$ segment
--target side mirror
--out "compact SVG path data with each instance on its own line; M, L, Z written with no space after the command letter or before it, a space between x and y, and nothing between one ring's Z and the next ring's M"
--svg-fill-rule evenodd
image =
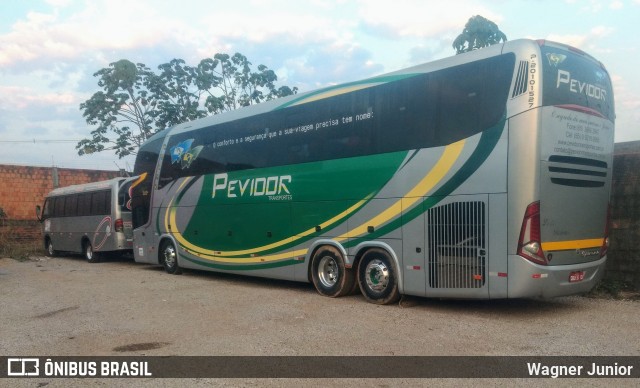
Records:
M42 222L41 213L42 209L41 209L40 205L36 205L36 216L38 220L38 221Z

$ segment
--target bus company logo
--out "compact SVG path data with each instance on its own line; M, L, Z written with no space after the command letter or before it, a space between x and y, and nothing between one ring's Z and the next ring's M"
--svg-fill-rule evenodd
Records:
M555 53L549 53L546 55L548 61L550 65L556 68L567 58L566 55Z
M192 163L196 160L203 148L203 146L198 146L192 149L191 148L194 139L190 139L183 141L170 148L171 164L179 164L181 169L189 168Z
M291 200L292 196L287 185L291 183L292 179L291 175L272 176L233 180L229 178L228 173L214 174L213 184L212 199L225 194L227 198L250 197L259 197L264 196L269 197L269 200Z
M568 87L570 92L586 95L587 96L599 100L606 101L606 90L598 86L581 81L572 77L570 72L563 70L558 70L557 85L555 86L559 89L562 85Z

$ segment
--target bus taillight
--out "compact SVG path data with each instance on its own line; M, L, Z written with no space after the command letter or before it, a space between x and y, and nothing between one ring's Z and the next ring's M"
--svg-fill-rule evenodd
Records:
M527 206L523 220L518 245L518 254L531 261L538 264L544 265L548 265L541 243L540 220L540 202L534 202Z
M122 232L124 231L124 227L123 220L121 219L116 219L114 223L114 228L115 232Z
M610 242L609 237L610 224L611 216L611 205L609 204L607 211L607 216L606 220L604 237L602 246L600 250L600 258L604 257L607 254Z

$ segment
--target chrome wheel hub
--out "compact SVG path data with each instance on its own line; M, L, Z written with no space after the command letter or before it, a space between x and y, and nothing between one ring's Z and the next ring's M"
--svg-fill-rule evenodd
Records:
M325 256L320 259L318 270L318 277L320 281L323 286L329 288L334 286L338 280L338 266L334 258L330 256Z
M164 261L167 266L167 267L171 268L175 266L176 262L176 254L175 250L173 246L170 245L165 248L164 253Z
M381 292L385 290L389 284L389 280L390 273L388 268L385 263L378 259L374 259L366 266L365 271L365 277L368 288L376 292Z

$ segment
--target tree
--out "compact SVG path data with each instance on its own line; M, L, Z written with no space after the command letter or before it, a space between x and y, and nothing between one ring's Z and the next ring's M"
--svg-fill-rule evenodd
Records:
M133 153L153 132L154 117L158 114L155 110L159 102L156 96L151 94L148 89L159 82L158 77L148 68L143 64L134 64L128 60L124 59L117 62L111 63L108 67L93 74L99 78L98 84L103 90L95 93L91 98L80 105L87 124L99 126L91 132L91 138L81 140L76 146L79 155L89 154L106 150L114 150L120 158ZM115 139L110 133L115 134Z
M470 18L466 24L462 32L454 41L452 45L458 55L459 54L486 47L498 43L507 41L507 37L498 27L495 23L479 15L477 15Z
M197 76L196 69L185 64L184 60L180 59L174 59L167 64L163 64L158 67L161 72L158 82L152 84L152 95L158 99L158 111L156 117L156 125L159 130L184 122L193 120L207 116L207 111L199 108L199 102L202 92L197 87L195 81Z
M226 54L217 54L212 58L202 60L197 67L191 67L179 58L158 66L159 74L154 73L142 63L135 64L125 59L110 64L108 68L96 72L94 76L99 77L98 84L102 89L79 106L88 124L98 126L91 133L91 138L81 140L76 146L79 155L113 149L119 157L134 154L143 142L158 131L177 124L230 110L297 93L297 89L284 86L276 88L277 75L264 65L259 65L256 72L251 69L251 64L244 55L237 53L231 57Z
M209 58L201 61L196 70L197 74L196 83L199 89L207 95L205 105L210 113L216 114L273 99L297 93L297 87L292 89L287 86L283 86L277 89L274 84L277 80L275 72L269 69L264 65L259 65L256 72L251 71L251 64L244 55L237 53L231 57L226 54L216 54L213 59Z

